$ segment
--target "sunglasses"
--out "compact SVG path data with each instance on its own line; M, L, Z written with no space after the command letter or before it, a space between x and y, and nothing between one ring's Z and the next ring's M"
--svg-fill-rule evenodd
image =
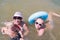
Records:
M21 17L15 17L17 16L13 17L13 19L17 19L21 20L23 18Z
M40 24L37 22L35 22L35 24L39 24L39 26L42 26L42 24Z
M46 25L44 23L40 24L37 22L35 22L36 26L38 23L40 27L41 26L42 29L46 27ZM40 30L40 29L41 28L37 29Z

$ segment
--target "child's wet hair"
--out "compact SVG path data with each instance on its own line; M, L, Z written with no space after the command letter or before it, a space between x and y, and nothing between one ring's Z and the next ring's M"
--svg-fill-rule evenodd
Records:
M11 28L11 30L15 32L19 32L20 29L18 25L14 24Z

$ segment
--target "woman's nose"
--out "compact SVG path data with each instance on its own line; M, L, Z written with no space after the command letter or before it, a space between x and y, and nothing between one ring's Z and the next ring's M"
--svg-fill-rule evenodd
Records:
M20 20L17 19L14 21L18 22Z

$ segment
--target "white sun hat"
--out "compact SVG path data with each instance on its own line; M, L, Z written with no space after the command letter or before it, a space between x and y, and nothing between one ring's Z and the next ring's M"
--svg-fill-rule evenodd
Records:
M20 17L24 18L23 17L21 12L15 12L14 16L13 17L15 16Z

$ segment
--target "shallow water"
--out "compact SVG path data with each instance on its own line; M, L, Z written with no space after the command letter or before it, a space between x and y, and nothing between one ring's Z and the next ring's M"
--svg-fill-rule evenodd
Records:
M43 10L48 11L52 11L57 13L60 14L60 0L0 0L0 26L4 26L2 24L2 22L7 21L13 20L12 19L13 14L17 11L22 11L23 13L24 18L27 23L27 20L30 15L31 14L37 11ZM60 30L59 32L60 28L59 26L60 22L60 18L58 18L54 16L53 18L54 20L55 26L53 30L52 29L52 33L51 35L48 31L41 39L36 35L35 30L36 29L32 26L28 25L30 30L30 32L28 36L28 39L31 40L60 40L59 36L60 38ZM0 31L0 40L7 40L10 39L6 36L3 36ZM26 16L26 14L27 14L27 15ZM57 19L57 20L56 21L56 19ZM6 37L6 38L5 39L5 37Z

